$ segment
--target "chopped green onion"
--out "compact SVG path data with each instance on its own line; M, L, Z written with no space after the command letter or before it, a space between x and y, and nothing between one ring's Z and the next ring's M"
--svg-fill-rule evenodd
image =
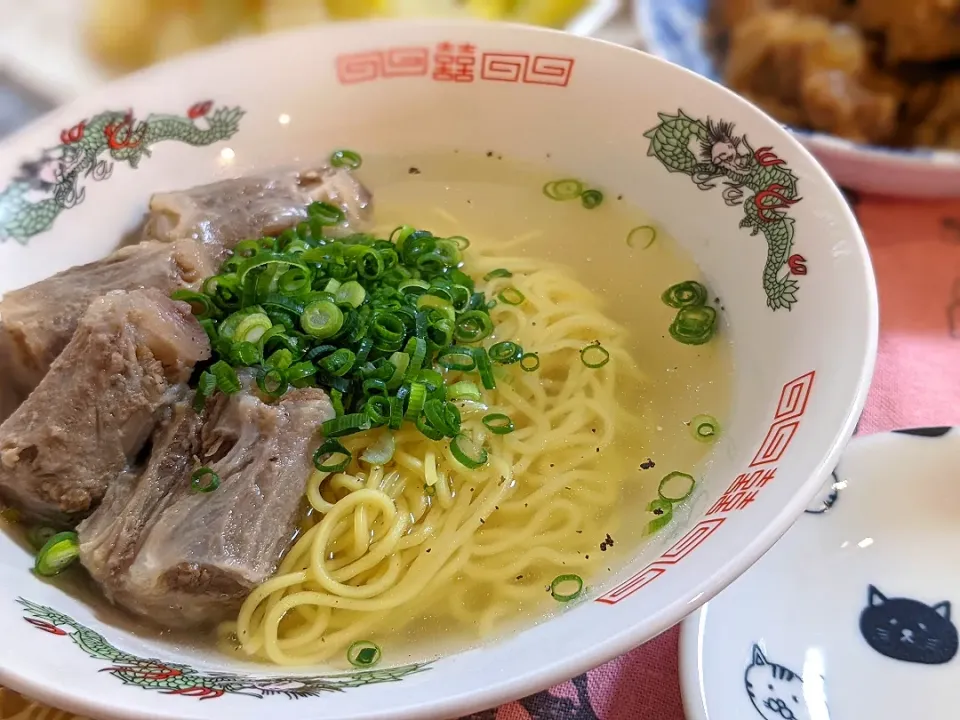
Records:
M627 236L627 243L629 247L633 248L635 244L642 234L649 234L649 238L642 249L645 250L649 248L655 241L657 237L657 233L655 228L648 225L638 226L630 230Z
M342 377L348 373L354 366L356 358L355 354L350 350L346 348L340 348L319 362L320 367L336 377Z
M337 304L346 304L354 308L358 308L363 303L366 296L366 292L363 286L359 283L355 281L349 281L342 284L335 292L335 299Z
M360 167L362 163L362 159L360 155L352 150L342 149L332 153L330 160L331 165L335 167L346 167L352 169L356 169Z
M707 290L701 283L694 281L686 281L674 285L670 287L662 294L661 299L664 304L677 309L689 306L701 306L705 304L708 296Z
M292 352L287 348L281 348L275 352L268 358L264 362L264 366L279 370L286 370L292 363L294 358Z
M598 341L585 347L580 351L581 361L587 367L593 369L597 369L606 365L610 359L610 354Z
M477 365L477 370L480 375L482 384L486 389L491 390L496 388L496 384L490 360L486 350L482 348L474 348L474 355Z
M483 417L482 422L491 432L498 435L502 435L512 433L515 428L513 421L508 415L501 413L492 413Z
M315 452L313 456L313 463L316 469L321 472L341 472L348 466L352 458L351 452L338 440L334 438L327 438Z
M217 489L220 485L221 480L218 474L209 467L205 466L193 472L191 476L191 489L196 492L207 493L211 492Z
M486 281L488 281L499 278L509 278L513 276L512 272L504 268L498 268L489 272L482 278Z
M452 236L446 239L453 242L454 242L459 250L464 250L470 247L470 243L469 239L463 236Z
M322 225L335 226L344 220L344 214L341 209L330 204L322 202L313 202L307 208L308 216L313 220L317 221Z
M219 390L225 394L232 394L238 392L241 388L240 380L235 370L229 364L222 360L213 364L209 369L210 373L215 377Z
M644 530L644 535L652 535L670 523L673 518L673 503L659 497L648 503L647 510L655 515L653 519L649 521Z
M481 394L475 383L463 380L465 381L459 381L447 387L446 393L448 398L452 401L459 400L467 400L477 402L481 401Z
M526 300L525 295L514 287L507 287L500 291L497 296L500 301L509 305L516 306L521 304Z
M516 343L509 341L497 343L490 347L488 352L490 359L499 364L512 364L520 361L523 356L523 348Z
M330 438L334 438L343 436L370 429L371 425L369 417L362 413L350 413L325 421L322 425L323 433Z
M584 587L584 581L579 575L573 574L563 574L556 577L551 583L549 588L552 597L559 602L569 602L576 599L582 594Z
M377 440L369 445L361 454L360 459L373 465L384 465L392 459L395 453L396 443L393 433L389 432L384 432Z
M258 345L248 341L242 341L233 346L231 356L235 361L237 365L246 366L252 366L258 363L262 357Z
M218 386L217 378L211 373L207 371L203 371L200 376L194 401L194 408L197 413L202 412L206 404L206 400L215 392Z
M304 332L317 339L325 339L336 335L343 325L344 317L340 309L333 303L325 300L321 300L308 305L300 317L300 324Z
M581 196L584 190L584 185L579 181L575 179L563 179L546 183L543 187L543 193L549 198L553 200L562 201L572 200Z
M699 345L707 342L714 336L717 312L711 306L688 306L680 309L669 329L670 335L679 342L690 345Z
M715 440L720 431L720 426L718 422L714 417L705 414L701 414L696 416L691 420L690 425L692 433L695 439L702 442L711 442Z
M34 571L40 576L51 577L60 573L79 558L79 540L76 532L60 532L49 538L39 551L35 561Z
M259 388L265 394L271 397L276 398L280 397L285 394L289 386L289 384L283 372L277 368L272 369L264 367L258 372L256 380Z
M674 471L665 476L661 481L658 488L658 494L659 498L667 502L674 503L678 503L690 497L696 484L694 479L690 474Z
M369 641L358 641L349 646L347 653L347 658L351 665L360 668L368 668L374 666L380 661L382 653L380 647L374 643Z
M443 350L438 354L437 361L441 366L447 369L468 372L474 370L477 366L476 358L472 349L464 347L452 346Z
M594 189L588 189L583 192L581 196L581 201L584 208L589 209L593 209L599 206L603 201L604 197L601 191Z
M171 300L186 302L190 304L192 314L199 319L205 319L216 314L216 308L212 299L208 294L193 291L188 289L180 289L171 293Z
M469 469L476 469L486 464L488 460L488 454L486 449L482 447L478 447L476 443L465 435L461 434L455 437L451 440L450 447L451 452L456 460L465 467Z
M406 419L415 420L419 416L424 407L427 397L426 386L420 382L411 383L407 401L407 407L405 414Z
M310 273L299 267L295 267L281 275L278 281L278 290L286 295L297 295L309 289L311 281Z
M316 374L317 368L311 361L303 361L290 366L286 371L285 377L288 382L295 387L304 387Z
M454 335L457 340L461 342L477 342L489 336L493 330L493 323L488 313L480 310L470 310L463 313L457 318L454 329Z
M532 372L537 370L540 366L540 360L538 354L532 352L528 352L523 354L519 361L521 369L527 372Z
M51 527L39 525L30 527L27 533L27 540L38 552L53 536L57 534L57 530Z

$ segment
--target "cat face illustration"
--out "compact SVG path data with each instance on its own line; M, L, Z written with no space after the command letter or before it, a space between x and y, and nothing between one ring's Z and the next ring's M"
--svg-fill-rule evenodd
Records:
M860 629L864 638L873 649L891 659L914 663L929 664L942 664L954 659L958 649L958 632L950 617L951 604L945 601L932 606L907 598L887 598L875 587L870 584L868 592L868 604L860 616Z
M759 714L766 720L810 720L810 716L803 697L803 681L801 677L786 667L768 662L758 645L754 645L752 663L747 669L745 675L745 684L748 695Z

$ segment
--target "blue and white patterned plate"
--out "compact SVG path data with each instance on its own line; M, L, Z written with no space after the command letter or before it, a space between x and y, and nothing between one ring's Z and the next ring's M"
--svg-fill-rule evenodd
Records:
M960 488L955 471L960 464L960 428L928 428L859 438L851 443L819 500L755 566L683 624L680 659L684 705L689 720L891 720L956 717L960 700L957 605L960 600L960 576L957 572L956 548L960 540Z
M859 144L830 135L791 129L821 162L839 185L859 191L906 197L960 197L960 152L889 148ZM710 0L633 0L634 14L643 43L647 51L721 83L721 70L705 43L705 31Z

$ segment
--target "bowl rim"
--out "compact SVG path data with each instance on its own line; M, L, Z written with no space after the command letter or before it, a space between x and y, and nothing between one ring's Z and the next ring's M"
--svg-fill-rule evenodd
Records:
M789 132L821 152L852 154L865 161L882 162L903 170L924 170L930 172L944 171L954 173L960 166L960 150L926 147L900 148L853 141L833 134L793 127L775 120ZM632 0L634 23L644 49L652 55L685 69L690 69L671 58L673 54L665 51L663 44L658 41L658 35L650 30L655 26L653 8L657 4L663 2L680 4L681 0ZM712 56L704 49L704 54L714 65ZM702 77L718 84L723 84L707 76ZM697 45L704 46L698 37ZM702 20L704 15L696 15ZM707 4L713 0L704 0Z
M242 38L175 58L112 81L51 111L0 142L0 156L14 151L38 126L76 115L76 108L112 96L155 79L185 73L196 62L207 62L239 52L257 53L260 47L290 41L349 28L404 28L413 26L457 30L481 26L502 28L520 34L551 36L566 43L599 44L630 62L654 63L663 72L687 74L694 82L709 85L746 115L765 117L792 154L801 156L811 165L810 179L833 197L837 211L836 222L844 224L853 246L863 261L858 267L866 293L863 308L868 327L860 361L860 373L843 420L809 478L798 484L791 500L735 554L654 613L628 625L598 642L585 642L582 650L561 658L544 658L544 662L506 678L480 683L468 692L446 696L402 710L362 707L350 716L369 720L441 720L497 706L537 692L595 668L630 651L677 624L754 564L792 525L819 490L855 430L870 387L877 354L879 331L879 308L876 282L867 244L843 195L808 149L767 114L719 83L650 53L602 39L572 35L561 30L519 24L473 20L411 20L377 19L303 28L267 35ZM109 704L109 698L81 695L40 683L40 679L23 674L11 663L0 662L0 684L57 707L107 720L141 720L173 717L149 711L146 703L131 713L123 713ZM257 671L269 676L268 666L258 666ZM445 660L457 657L458 653L440 657Z

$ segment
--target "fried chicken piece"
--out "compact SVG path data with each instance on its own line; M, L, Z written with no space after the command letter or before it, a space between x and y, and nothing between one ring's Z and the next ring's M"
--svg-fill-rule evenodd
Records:
M932 109L927 112L914 131L912 140L914 145L960 149L960 76L955 76L946 80L938 87Z
M874 89L869 86L869 52L863 37L853 27L791 10L776 10L760 13L738 25L732 33L726 69L726 83L775 115L778 119L862 142L878 143L888 141L895 133L899 94L888 89Z
M890 64L913 61L927 62L960 56L960 0L860 0L856 5L853 16L854 22L863 29L883 33L885 40L885 61Z

